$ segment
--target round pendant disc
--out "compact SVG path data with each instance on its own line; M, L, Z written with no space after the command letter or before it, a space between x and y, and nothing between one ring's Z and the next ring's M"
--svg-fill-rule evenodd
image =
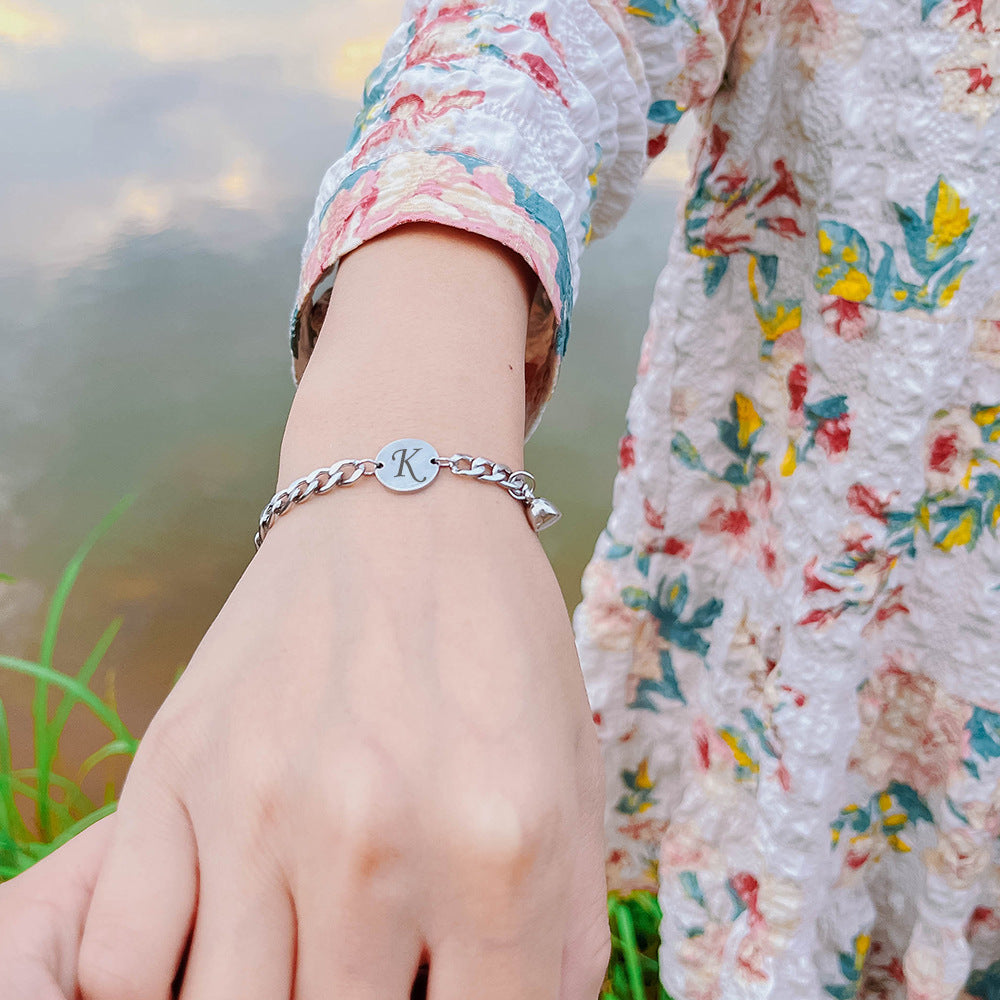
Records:
M377 467L375 471L376 478L388 489L399 492L411 492L422 489L431 483L441 467L431 460L436 459L439 453L428 442L418 439L399 439L384 446L376 457Z

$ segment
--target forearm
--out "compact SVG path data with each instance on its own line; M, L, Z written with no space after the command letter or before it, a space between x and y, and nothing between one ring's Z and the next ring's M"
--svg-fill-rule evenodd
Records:
M524 411L524 354L528 312L537 278L520 256L497 242L450 226L411 222L368 241L341 261L323 330L293 402L282 445L279 481L283 483L342 457L371 457L384 443L404 435L425 438L445 454L455 451L482 455L521 468L523 455Z

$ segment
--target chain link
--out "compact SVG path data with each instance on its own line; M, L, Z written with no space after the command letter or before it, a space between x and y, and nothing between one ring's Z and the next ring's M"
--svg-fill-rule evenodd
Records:
M317 495L324 495L339 486L351 486L364 476L374 475L376 468L382 467L373 459L346 459L326 468L317 469L309 475L296 480L274 496L261 513L258 530L254 539L257 550L277 519L292 507ZM507 491L509 495L530 510L536 501L550 506L548 502L535 497L535 478L525 470L515 471L502 464L485 458L456 453L448 457L432 458L432 462L456 475L468 477L495 484ZM534 520L529 513L529 519L537 532ZM558 512L553 508L554 518L558 518Z
M474 457L463 454L455 454L447 458L438 458L434 460L438 465L449 469L453 474L475 478L502 486L515 499L525 503L535 498L534 490L535 484L534 476L525 471L513 472L509 467L482 457Z
M309 475L296 480L283 490L279 491L262 511L257 532L254 539L257 550L276 520L294 505L305 501L314 495L323 495L338 486L351 486L365 475L374 475L377 466L374 459L340 460L332 466L316 470ZM346 473L349 466L353 471Z

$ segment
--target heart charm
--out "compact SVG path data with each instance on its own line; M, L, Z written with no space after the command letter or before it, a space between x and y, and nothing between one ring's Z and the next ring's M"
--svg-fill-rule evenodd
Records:
M561 513L551 502L544 498L536 497L531 500L530 504L526 509L527 516L534 530L538 532L559 520Z

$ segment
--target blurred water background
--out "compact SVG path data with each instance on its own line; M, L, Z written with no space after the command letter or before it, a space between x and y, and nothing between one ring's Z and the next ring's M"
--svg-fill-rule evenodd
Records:
M121 713L134 732L141 732L249 561L256 517L274 489L280 433L293 395L286 331L305 227L320 176L343 151L365 82L400 15L403 0L174 0L167 6L147 0L67 0L37 4L0 2L0 482L0 571L16 579L0 586L0 653L34 658L47 600L62 567L89 529L127 492L138 495L133 506L90 556L69 605L56 656L57 667L74 670L111 618L125 616L97 691L113 683ZM527 465L565 516L542 537L571 611L580 598L579 578L609 513L616 456L654 283L663 263L687 164L683 138L653 166L627 216L612 235L587 248L571 339L556 394L528 448ZM0 695L11 716L16 754L27 745L31 683L0 674ZM84 722L71 741L94 747Z

